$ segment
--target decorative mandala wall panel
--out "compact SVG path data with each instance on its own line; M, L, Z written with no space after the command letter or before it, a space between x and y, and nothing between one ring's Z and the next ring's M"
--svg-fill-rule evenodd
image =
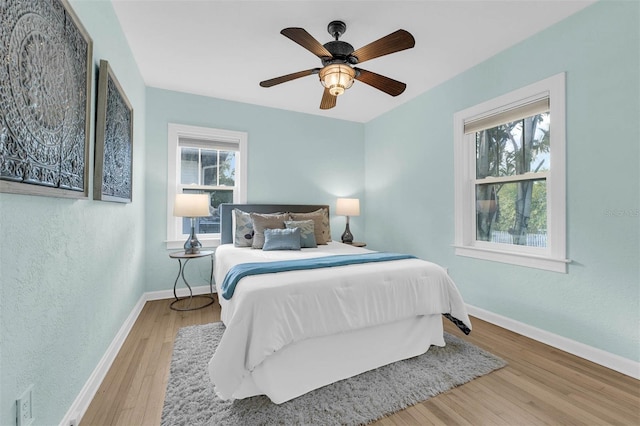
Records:
M101 59L100 63L97 102L96 129L95 167L94 178L94 199L107 201L124 202L132 202L132 162L133 110L120 85L107 61Z
M88 196L88 161L91 69L92 65L92 41L67 3L60 0L2 0L0 7L0 191L8 192L80 198Z

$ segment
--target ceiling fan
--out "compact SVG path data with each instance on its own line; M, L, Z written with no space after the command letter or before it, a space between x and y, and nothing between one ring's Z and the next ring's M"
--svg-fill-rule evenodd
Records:
M335 107L337 97L352 85L355 79L393 96L397 96L404 92L406 84L390 78L355 66L365 61L407 49L414 47L415 43L414 37L407 30L400 29L354 51L353 45L338 39L346 30L346 24L341 21L332 21L328 26L327 30L334 40L322 45L303 28L285 28L280 33L308 50L321 59L322 67L296 72L260 82L260 86L269 87L313 74L318 74L324 89L319 109L329 109Z

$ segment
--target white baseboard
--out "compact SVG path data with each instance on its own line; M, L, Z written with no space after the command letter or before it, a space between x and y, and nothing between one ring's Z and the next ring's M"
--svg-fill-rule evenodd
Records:
M529 325L471 305L467 305L468 314L514 332L572 354L611 369L636 379L640 379L640 363L603 350L549 332Z
M60 426L78 425L81 419L85 413L121 348L125 340L136 321L146 302L146 294L143 294L138 301L109 346L107 350L85 384L60 423Z

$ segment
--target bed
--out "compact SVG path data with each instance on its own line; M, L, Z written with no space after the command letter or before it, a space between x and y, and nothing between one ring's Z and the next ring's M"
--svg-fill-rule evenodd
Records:
M309 248L297 250L262 250L249 247L236 247L234 238L238 227L234 210L258 214L288 212L312 214L323 209L328 226L329 206L319 205L222 204L220 208L221 224L221 245L216 249L214 275L221 308L221 319L227 328L209 364L209 374L216 393L222 399L240 399L264 394L274 403L279 404L331 383L404 359L425 353L431 345L444 346L442 316L447 317L466 333L470 332L471 326L464 303L455 285L442 267L427 261L411 257L341 265L308 270L300 269L242 275L229 296L229 273L250 264L265 267L283 264L316 263L345 259L356 259L391 255L332 241Z

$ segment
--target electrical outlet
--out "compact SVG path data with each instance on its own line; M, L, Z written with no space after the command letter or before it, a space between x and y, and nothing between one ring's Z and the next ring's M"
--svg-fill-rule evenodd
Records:
M33 385L30 385L28 389L16 400L16 426L28 426L32 424L34 420L33 413Z

